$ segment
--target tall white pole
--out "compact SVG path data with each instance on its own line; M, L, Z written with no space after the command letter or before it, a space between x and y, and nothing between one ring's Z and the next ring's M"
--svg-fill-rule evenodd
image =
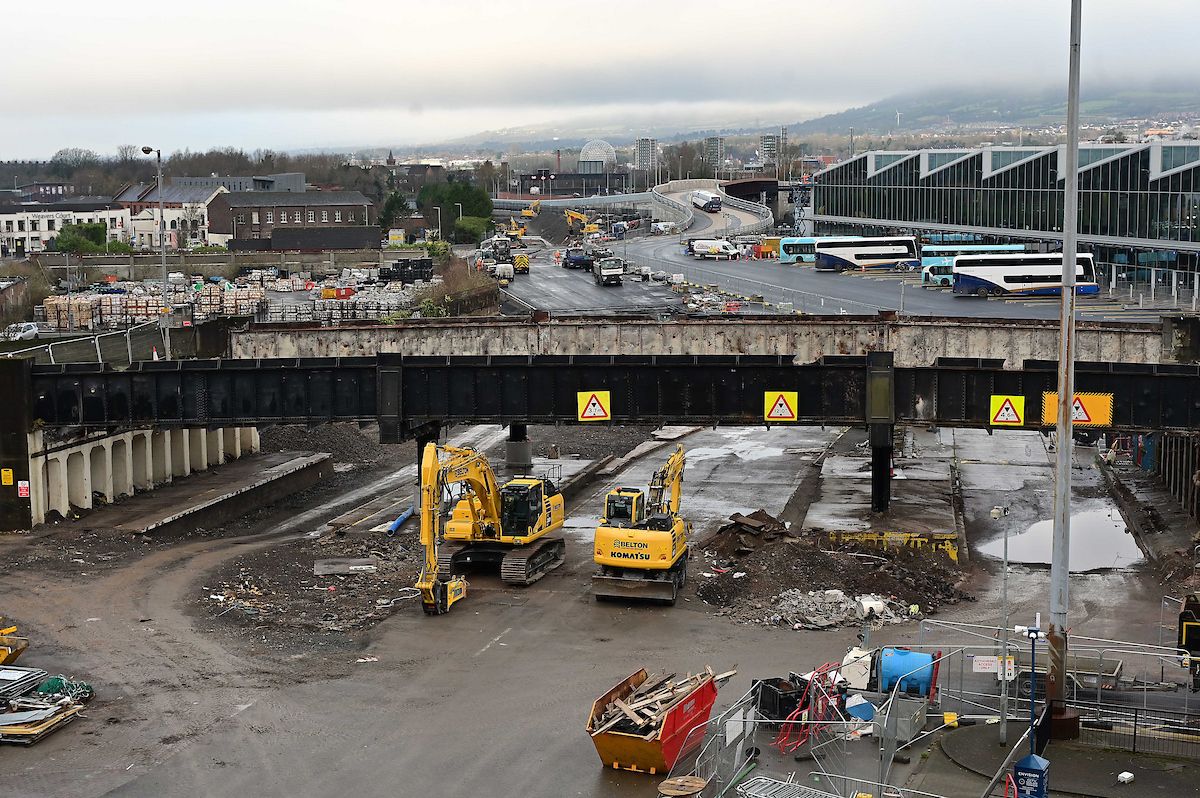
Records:
M1061 294L1056 453L1049 632L1047 636L1050 655L1049 681L1046 694L1049 702L1061 702L1064 694L1067 619L1069 602L1069 555L1071 499L1072 414L1074 399L1074 366L1075 292L1077 261L1078 199L1079 96L1081 20L1081 0L1071 0L1066 146L1061 169L1064 176L1062 289ZM1069 724L1060 724L1060 731L1072 736ZM1062 710L1062 703L1050 705Z
M1003 553L1003 568L1002 591L1003 615L1001 658L1000 670L1001 682L1000 731L1000 744L1007 746L1008 705L1008 676L1007 672L1008 652L1007 634L1009 629L1008 575L1009 569L1008 538L1008 527L1006 523L1004 530Z
M163 195L162 174L161 149L156 149L157 179L157 187L159 211L159 237L162 271L163 288L162 293L162 305L164 314L170 314L170 306L168 292L168 273L166 257L164 201Z

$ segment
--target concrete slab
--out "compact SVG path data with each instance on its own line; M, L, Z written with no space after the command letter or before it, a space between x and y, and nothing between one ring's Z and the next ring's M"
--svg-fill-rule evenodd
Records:
M91 513L82 520L83 529L111 530L132 534L164 533L185 526L194 528L217 525L251 508L276 501L312 485L331 471L330 455L299 452L279 452L250 456L174 481L170 484Z
M822 466L818 497L810 506L803 522L803 528L835 532L894 532L922 534L956 532L958 525L954 507L951 447L941 435L924 430L912 430L911 450L914 456L903 458L904 446L896 448L891 504L887 513L874 513L871 503L870 462L868 452L848 442L841 452L828 455Z

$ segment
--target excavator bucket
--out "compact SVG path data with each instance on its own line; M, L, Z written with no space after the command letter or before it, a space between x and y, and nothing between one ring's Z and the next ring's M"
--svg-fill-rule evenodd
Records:
M675 582L671 578L655 579L594 574L592 578L592 593L599 599L624 599L661 601L674 604L677 593Z

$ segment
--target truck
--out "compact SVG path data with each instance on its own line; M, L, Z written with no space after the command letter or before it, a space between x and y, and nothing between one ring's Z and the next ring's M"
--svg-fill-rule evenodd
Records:
M593 261L593 257L587 250L582 247L573 247L566 250L562 263L563 267L568 269L591 268Z
M623 259L616 257L605 257L593 261L592 267L594 282L598 285L621 285L625 267Z
M718 259L734 259L740 254L736 246L727 240L715 239L699 239L691 243L692 254L698 259L709 258Z

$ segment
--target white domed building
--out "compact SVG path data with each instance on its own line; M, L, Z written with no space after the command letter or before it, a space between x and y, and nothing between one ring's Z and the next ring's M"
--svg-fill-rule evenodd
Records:
M616 163L616 152L614 147L604 140L597 139L586 142L579 153L577 170L579 174L603 174L611 172Z

